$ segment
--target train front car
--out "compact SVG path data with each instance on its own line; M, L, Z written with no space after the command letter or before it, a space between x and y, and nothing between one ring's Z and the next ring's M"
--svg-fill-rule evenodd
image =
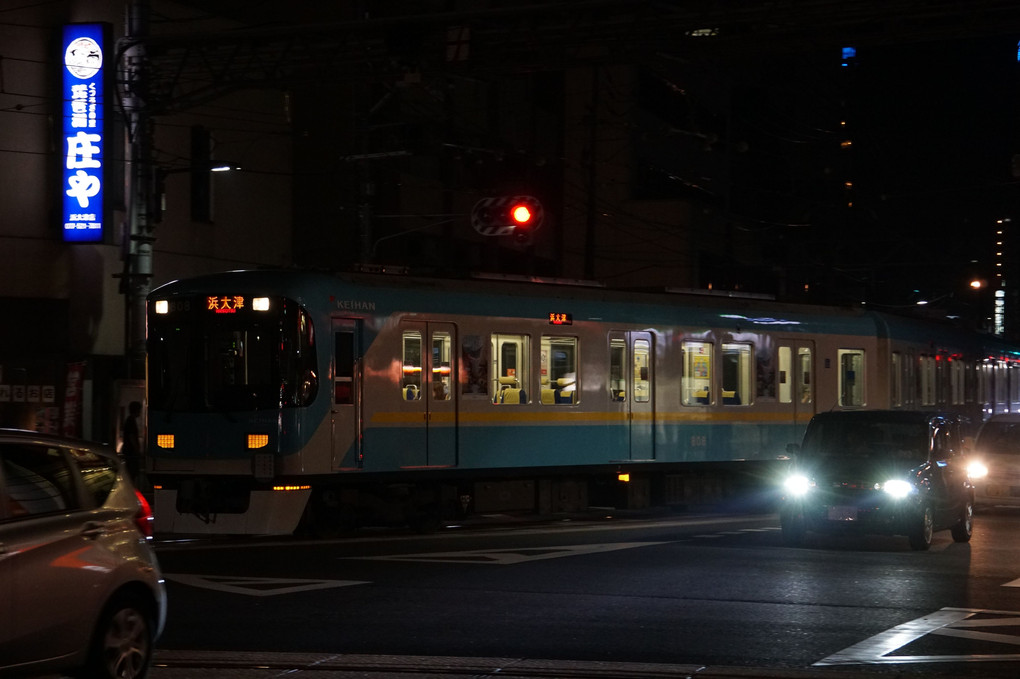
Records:
M151 293L148 304L148 473L155 490L156 531L167 533L289 534L298 526L311 491L300 475L316 473L304 452L317 437L328 436L328 398L318 398L323 357L316 355L315 327L306 308L276 285L271 294L263 294L255 287L226 276L171 283Z

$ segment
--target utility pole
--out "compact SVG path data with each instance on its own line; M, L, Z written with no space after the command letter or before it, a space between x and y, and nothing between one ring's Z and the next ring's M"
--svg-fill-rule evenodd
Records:
M125 296L125 346L132 378L140 379L145 377L145 321L146 299L151 285L154 235L149 206L153 191L152 132L145 99L147 58L145 40L148 36L150 7L148 0L131 0L128 10L127 27L123 57L122 78L124 110L127 128L129 167L125 174L128 179L128 220L125 253L125 275L121 283Z

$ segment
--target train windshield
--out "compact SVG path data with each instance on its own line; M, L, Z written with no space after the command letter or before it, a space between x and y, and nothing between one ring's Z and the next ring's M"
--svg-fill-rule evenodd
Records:
M148 335L148 380L150 408L171 412L245 411L306 406L313 401L318 389L314 331L310 316L296 302L282 298L247 298L237 295L225 297L200 297L150 301Z

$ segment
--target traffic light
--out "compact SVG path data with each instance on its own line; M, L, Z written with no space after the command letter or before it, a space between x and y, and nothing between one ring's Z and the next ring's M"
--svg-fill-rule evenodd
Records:
M544 211L540 202L532 196L516 195L483 198L476 203L472 210L471 217L472 226L478 233L488 236L498 236L513 235L517 241L527 240L541 225L544 218Z

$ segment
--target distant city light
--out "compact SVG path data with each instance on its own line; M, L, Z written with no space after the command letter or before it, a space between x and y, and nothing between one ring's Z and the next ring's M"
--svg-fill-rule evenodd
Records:
M842 67L848 67L851 61L855 60L856 56L856 47L842 47Z

